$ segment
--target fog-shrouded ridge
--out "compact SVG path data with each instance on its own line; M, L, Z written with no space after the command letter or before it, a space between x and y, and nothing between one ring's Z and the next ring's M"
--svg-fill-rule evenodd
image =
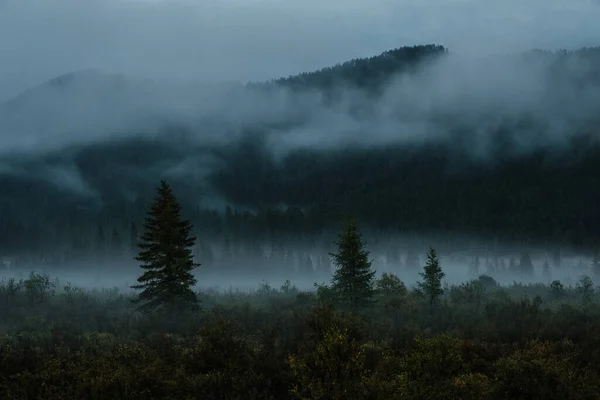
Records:
M525 55L479 57L451 53L423 63L416 72L390 75L378 94L369 93L367 88L356 88L340 82L334 102L317 88L291 90L283 85L264 90L239 84L200 84L138 79L91 70L62 76L27 92L10 101L3 107L0 122L2 134L2 153L59 151L74 145L86 145L134 135L156 136L164 127L177 126L192 132L184 138L200 145L229 142L236 139L241 132L259 129L268 131L271 148L278 156L299 148L329 149L348 144L371 146L428 141L447 136L457 126L449 126L449 121L471 130L468 150L474 154L490 158L490 136L507 123L517 125L528 118L544 127L539 132L531 133L537 126L512 129L507 134L518 143L517 150L560 145L567 141L587 123L596 122L600 99L597 75L599 60L598 50L570 56L555 68L559 55L536 53Z
M225 263L215 261L210 270L240 276L252 269L248 279L284 279L292 261L254 259L248 255L262 246L267 253L285 241L303 240L303 248L292 257L305 259L323 246L324 235L331 239L332 225L352 214L366 224L366 231L384 237L399 231L406 236L438 232L442 235L469 234L488 244L499 238L514 246L550 252L555 245L564 250L589 251L599 232L598 210L592 206L595 195L593 169L598 128L600 52L597 48L565 52L535 51L523 54L482 56L452 52L434 45L397 49L367 60L356 60L321 71L259 84L190 84L168 80L150 80L90 70L63 75L27 91L5 103L0 111L0 178L2 182L0 228L2 254L20 257L25 269L39 265L70 268L97 262L96 255L131 247L134 224L139 231L157 180L169 179L197 231L199 262L206 258L209 245L216 261L232 243L239 257L255 261L242 268L233 258ZM281 270L281 278L270 273Z
M0 2L0 49L3 61L0 67L0 99L7 98L29 86L69 71L97 68L133 76L209 81L238 80L261 80L303 72L357 57L365 57L403 44L442 43L462 54L514 53L534 48L572 48L596 45L600 32L596 22L600 17L600 7L596 0L567 2L540 0L520 1L432 0L425 2L375 0L368 3L360 1L317 1L161 0L36 0L32 1L4 0Z
M496 154L497 136L501 131L502 141L511 143L511 150L516 153L559 148L578 135L597 127L600 98L598 87L599 50L589 50L568 56L541 52L524 55L479 57L449 53L418 63L415 72L388 75L375 93L368 87L358 87L341 82L333 88L334 98L315 87L293 88L275 84L268 89L238 84L218 84L212 85L138 79L91 70L62 76L24 93L5 104L0 111L1 152L0 171L3 175L25 173L13 160L27 156L61 154L62 160L53 163L52 168L69 177L65 182L79 182L77 186L87 186L68 155L75 149L131 138L164 139L177 156L167 164L159 160L151 168L162 174L179 169L181 173L193 176L207 165L193 166L199 153L211 148L237 142L241 137L259 132L269 154L277 159L299 149L328 150L349 146L365 147L428 143L446 141L480 160L493 159ZM53 172L39 171L40 176L54 176Z

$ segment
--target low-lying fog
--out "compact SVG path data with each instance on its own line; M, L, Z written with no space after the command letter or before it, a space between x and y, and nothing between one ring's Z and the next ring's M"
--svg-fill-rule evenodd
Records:
M563 254L558 261L549 254L541 252L531 252L531 260L533 267L533 275L528 275L520 272L519 265L523 252L515 251L511 253L496 257L491 255L475 257L459 253L448 253L439 255L442 268L446 275L443 281L449 284L458 284L473 279L482 274L491 276L502 285L509 285L515 283L539 283L548 284L555 280L559 280L567 286L576 284L582 276L587 275L594 279L595 275L592 266L592 256L572 252ZM297 262L293 260L290 263L273 268L273 272L253 272L248 268L232 266L226 271L219 271L218 262L210 268L200 267L195 272L198 282L197 288L201 290L233 291L252 292L267 282L273 288L278 289L288 280L300 290L315 290L314 283L329 283L335 267L331 263L328 271L301 271ZM58 279L58 290L68 283L86 290L118 288L122 292L128 292L142 271L131 262L110 269L100 268L96 271L93 265L86 265L84 269L58 268L46 265L42 268L9 268L4 265L0 273L0 279L26 279L32 271L36 273L47 274L53 279ZM390 264L384 255L371 254L372 268L377 271L377 277L386 272L396 274L407 286L412 287L420 278L419 274L426 260L425 253L418 253L419 262L417 267L406 266L408 254L400 255L399 260ZM316 259L315 254L310 254L311 259Z

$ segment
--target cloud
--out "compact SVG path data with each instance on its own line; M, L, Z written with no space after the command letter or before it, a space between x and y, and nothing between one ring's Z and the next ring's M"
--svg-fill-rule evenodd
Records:
M552 145L569 139L581 125L598 113L600 98L597 84L578 85L560 77L550 76L549 64L555 56L523 57L518 55L485 57L453 53L430 64L419 73L392 77L381 95L374 97L358 89L346 89L337 103L328 104L320 93L309 91L300 92L281 89L265 92L248 89L241 85L211 85L189 84L165 80L145 80L91 71L61 77L14 100L0 114L0 155L16 152L45 153L62 149L142 135L149 138L157 138L168 128L172 145L182 152L197 151L198 146L221 145L238 141L244 132L262 131L266 127L272 131L266 138L275 154L281 156L297 148L330 149L346 144L367 146L417 142L450 135L453 125L472 132L470 148L487 155L490 135L504 126L524 148ZM564 65L570 75L582 79L589 72L590 64L585 60L575 58ZM528 117L545 129L540 137L517 125ZM529 142L532 136L537 142Z
M185 0L6 0L0 4L0 98L8 98L47 79L73 71L94 70L67 76L21 96L0 117L0 156L18 153L40 154L140 135L156 138L166 124L182 128L177 153L161 170L168 176L205 176L211 168L223 167L222 161L196 162L192 157L200 146L229 143L240 138L241 131L287 124L285 129L274 129L265 139L275 155L282 156L297 148L330 149L348 143L365 146L424 141L449 134L447 119L455 118L472 133L467 146L477 156L486 157L492 152L489 133L516 122L525 115L542 120L547 129L540 135L529 135L526 127L508 126L523 149L563 142L581 121L597 112L600 101L596 87L580 89L549 79L542 64L511 57L489 57L493 54L515 53L533 48L572 48L598 44L600 8L596 1L531 0L527 2L479 0L369 1ZM337 105L328 106L317 92L293 93L282 89L268 94L245 90L241 85L220 86L200 84L225 80L262 80L320 68L356 57L371 56L394 47L439 42L455 53L413 77L400 76L391 81L382 95L374 99L359 91L348 90ZM38 176L82 194L94 194L94 188L70 161L41 171ZM0 174L15 174L22 168L7 162L0 164ZM570 68L577 74L585 74L585 62L575 62ZM352 111L358 106L368 111L359 115Z
M203 0L195 1L173 0L5 0L0 6L0 53L3 61L0 70L0 99L53 76L80 69L95 68L127 75L212 81L223 80L261 80L310 70L356 57L369 56L394 47L426 43L440 43L458 52L513 52L533 47L550 48L576 47L593 44L600 35L600 8L597 2L580 0L562 1L423 0L418 2L406 0L341 1L289 0Z

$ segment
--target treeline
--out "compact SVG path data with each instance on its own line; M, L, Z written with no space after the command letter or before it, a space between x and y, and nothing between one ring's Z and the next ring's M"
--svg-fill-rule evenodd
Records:
M447 54L448 50L442 46L436 45L419 45L402 47L384 52L376 56L350 60L334 66L323 68L317 71L302 73L284 78L274 79L267 83L249 84L249 88L260 88L267 89L275 87L285 87L296 90L316 89L332 95L337 91L352 88L366 89L375 92L381 89L384 84L388 82L390 78L398 74L414 73L420 68L440 56Z
M202 260L202 273L217 275L235 273L241 276L270 277L313 276L316 281L330 274L332 265L330 255L338 222L331 221L329 227L325 227L322 219L293 207L283 210L274 209L260 216L227 208L225 212L188 208L184 208L183 214L192 221L198 241L192 250L197 259ZM379 227L375 224L363 223L363 229L371 250L375 269L380 272L416 271L423 260L429 245L434 245L441 256L473 275L484 273L494 276L512 276L525 278L535 276L529 270L527 259L535 258L538 269L544 264L549 264L549 276L563 269L589 270L600 249L587 231L581 230L590 247L580 246L581 251L573 252L574 243L536 240L525 237L510 242L489 238L451 235L444 231L433 233ZM40 219L35 226L15 223L0 223L0 256L14 261L14 267L21 271L40 268L91 268L100 274L103 269L132 270L136 264L133 258L137 253L137 242L141 233L143 218L137 214L135 219L102 214L94 219L89 216L51 222Z
M28 279L4 279L0 284L0 394L4 399L145 398L186 399L196 398L263 399L293 398L302 399L529 399L538 396L548 399L600 399L600 356L597 351L600 309L593 279L583 275L574 288L555 280L550 284L500 286L493 278L485 275L459 285L444 284L445 272L435 249L430 248L416 287L409 289L397 275L387 273L376 278L363 237L355 221L351 219L338 236L335 253L331 253L336 269L330 284L315 284L317 291L300 291L288 281L278 290L263 282L256 293L193 291L197 279L190 273L197 265L190 250L196 239L191 236L192 225L181 217L181 209L169 185L163 180L145 222L137 259L142 270L134 296L111 290L88 292L32 272ZM524 256L522 267L532 262Z

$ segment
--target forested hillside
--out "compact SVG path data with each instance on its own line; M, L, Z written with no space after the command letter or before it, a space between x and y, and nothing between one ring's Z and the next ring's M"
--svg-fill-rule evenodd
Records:
M230 246L238 255L300 245L298 259L315 250L324 257L330 233L345 216L353 215L363 222L368 235L397 252L406 252L411 243L389 243L386 234L455 234L522 244L593 249L600 238L599 179L600 149L597 145L600 109L600 48L555 53L542 51L481 59L473 70L440 45L399 48L368 59L355 60L322 70L263 83L222 87L232 101L226 111L203 114L192 121L154 113L152 129L137 124L134 133L118 136L125 128L107 124L107 133L87 140L86 129L98 126L86 120L43 137L46 143L59 143L73 129L76 140L35 152L17 150L0 154L0 253L60 265L108 253L128 256L157 180L168 178L181 200L185 214L196 226L200 238L198 252L205 258L225 258ZM32 89L5 107L0 124L6 137L28 115L46 103L38 99L58 93L67 105L77 104L79 92L96 101L93 91L104 84L101 73L84 73L76 90L69 92L70 79L50 83L43 89ZM133 100L142 86L124 90L126 78L107 77L109 84L98 98L109 100L123 92ZM27 121L43 134L43 126ZM93 75L93 86L85 83Z

